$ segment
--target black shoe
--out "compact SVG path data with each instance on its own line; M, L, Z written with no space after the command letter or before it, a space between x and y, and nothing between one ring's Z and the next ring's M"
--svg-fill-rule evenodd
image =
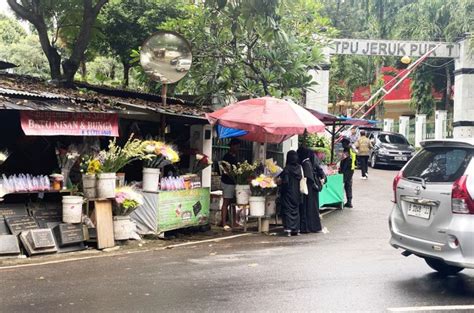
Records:
M352 204L348 202L349 203L344 204L344 207L347 208L353 208L353 205Z

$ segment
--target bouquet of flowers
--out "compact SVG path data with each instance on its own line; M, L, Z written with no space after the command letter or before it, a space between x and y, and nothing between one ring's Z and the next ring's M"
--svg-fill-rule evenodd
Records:
M143 204L143 198L141 194L136 191L131 187L126 186L116 189L115 202L116 200L117 205L114 209L114 216L123 216L128 215L141 205Z
M262 174L256 178L251 181L250 185L252 196L267 196L273 193L275 190L277 186L273 178L273 177Z
M8 150L6 149L2 150L0 150L0 165L2 165L8 158L10 154Z
M251 164L246 161L242 163L238 163L237 165L232 165L225 161L221 161L223 171L228 175L232 177L237 185L245 185L249 184L250 180L255 177L255 173L259 165L257 162Z
M97 159L100 164L100 169L96 172L109 173L116 173L125 166L135 160L142 159L145 157L145 153L142 147L142 142L137 139L133 139L133 133L125 144L123 148L119 147L116 143L116 139L110 141L109 144L108 149L100 151ZM97 162L93 162L93 167L97 166Z
M76 145L70 144L67 149L56 147L55 151L58 163L64 183L67 184L70 172L72 168L80 156L79 150Z
M283 170L282 168L278 166L276 162L271 159L267 159L265 162L265 169L264 171L265 175L273 177L276 177L280 175Z
M101 164L99 160L88 155L86 155L81 158L80 170L82 174L93 175L95 175L100 172L101 166Z
M210 161L208 156L204 154L196 154L195 158L195 162L192 171L192 173L195 174L203 170L211 165L212 165L212 161Z
M160 141L149 140L142 143L142 147L144 155L145 165L143 165L147 168L162 168L170 164L173 164L179 162L180 158L178 153L172 146Z

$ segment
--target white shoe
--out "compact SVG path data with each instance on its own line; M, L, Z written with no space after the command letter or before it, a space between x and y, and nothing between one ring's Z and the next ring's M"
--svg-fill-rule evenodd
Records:
M367 180L367 177L361 177L362 180Z

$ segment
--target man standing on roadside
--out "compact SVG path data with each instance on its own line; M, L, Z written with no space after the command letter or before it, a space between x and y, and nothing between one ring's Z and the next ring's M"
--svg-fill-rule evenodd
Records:
M357 141L359 139L359 135L356 128L352 128L351 130L351 134L349 138L350 140L350 145L354 145Z
M226 173L223 173L221 177L221 186L223 191L223 195L222 216L222 220L221 225L226 230L230 229L230 226L227 225L227 220L230 207L233 200L235 196L235 191L236 183L232 177ZM229 166L238 166L238 155L240 147L240 140L236 139L231 139L229 146L229 150L224 156L222 161L226 161ZM233 215L234 219L232 227L237 227L238 225L235 220L236 216L235 208L234 207Z
M367 179L368 177L368 162L369 158L370 150L373 146L369 139L366 137L366 133L363 129L360 133L360 138L356 141L355 146L358 151L358 158L362 174L362 179Z

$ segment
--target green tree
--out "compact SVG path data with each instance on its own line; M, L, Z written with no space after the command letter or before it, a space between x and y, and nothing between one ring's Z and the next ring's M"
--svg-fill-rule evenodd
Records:
M465 33L474 32L474 2L471 0L421 0L409 4L400 9L396 27L396 37L420 40L443 41L452 42L460 38L464 37ZM446 110L450 108L450 97L453 74L453 67L449 60L430 60L425 62L428 66L437 67L441 63L445 73L438 71L430 70L436 73L429 75L421 74L429 70L418 70L422 72L419 74L415 73L413 76L413 88L419 88L415 85L420 85L419 89L426 90L431 90L434 86L439 90L444 92L443 96ZM412 92L412 103L427 101L434 106L434 102L421 92ZM421 106L426 108L426 103Z
M16 19L0 15L0 45L3 49L0 49L0 59L2 59L13 63L20 66L14 69L15 73L44 77L48 77L48 63L46 58L43 53L37 36L33 34L29 36Z
M7 0L10 7L19 17L29 22L33 25L37 32L42 49L48 60L51 78L55 80L64 81L68 84L72 82L86 51L92 35L92 30L99 12L108 0L81 0L42 1L28 0ZM76 30L74 33L73 40L66 45L71 48L68 57L64 56L59 49L57 43L59 35L64 28L73 26ZM70 21L75 22L78 15L80 15L79 24L71 26Z
M184 13L182 9L183 6L182 1L162 0L142 0L138 6L136 0L113 0L104 8L99 17L103 34L104 32L103 51L118 57L122 64L123 72L123 86L129 86L129 75L132 59L131 55L132 51L142 44L148 36L159 29L162 23L169 19L178 17Z
M203 100L209 101L214 95L219 95L223 98L233 95L259 96L270 94L279 97L289 95L297 98L301 97L303 89L311 87L311 78L308 74L308 69L317 68L322 59L320 51L322 41L314 40L311 35L319 32L320 28L328 24L317 12L318 7L311 1L239 0L241 1L208 1L204 4L191 5L186 8L187 15L182 18L169 21L163 26L170 30L177 30L191 41L193 48L193 66L187 77L178 84L178 90L201 95ZM294 17L300 13L305 17L299 19ZM292 11L297 8L298 12Z

